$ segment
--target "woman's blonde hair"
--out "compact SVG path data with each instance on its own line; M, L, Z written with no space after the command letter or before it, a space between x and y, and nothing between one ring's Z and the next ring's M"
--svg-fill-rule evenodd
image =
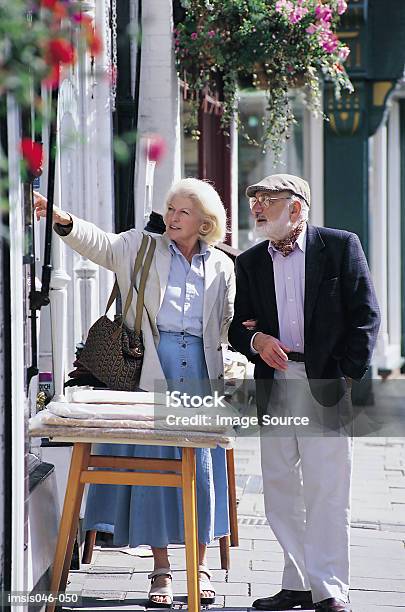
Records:
M199 238L209 245L214 245L224 240L227 231L226 222L226 211L219 195L212 185L206 181L193 178L185 178L174 184L168 192L166 197L164 219L166 221L167 208L176 196L180 196L188 198L199 207L203 217Z

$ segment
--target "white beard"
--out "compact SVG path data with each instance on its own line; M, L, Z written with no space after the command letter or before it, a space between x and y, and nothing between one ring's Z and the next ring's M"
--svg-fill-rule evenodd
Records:
M260 238L265 238L274 241L278 241L284 239L295 227L298 223L294 224L291 222L289 214L289 208L285 207L276 221L267 221L265 224L255 225L255 234Z

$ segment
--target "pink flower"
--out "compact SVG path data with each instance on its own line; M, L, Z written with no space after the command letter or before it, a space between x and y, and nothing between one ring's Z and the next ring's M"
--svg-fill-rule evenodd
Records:
M343 47L340 47L338 55L340 61L343 62L346 60L350 53L350 51L349 47L345 46L341 46Z
M337 11L339 15L342 15L347 9L347 4L346 0L338 0L338 6Z
M277 12L284 13L288 16L292 11L293 11L294 7L293 3L289 0L278 0L276 3L275 8Z
M164 156L166 152L167 147L166 142L163 137L158 134L151 134L149 138L149 150L146 150L145 152L149 160L159 163Z
M290 23L294 24L298 22L308 13L308 9L304 7L300 7L298 6L290 13L289 18Z
M316 17L322 22L328 22L331 20L332 16L332 12L331 8L327 5L318 5L315 10Z
M311 35L318 31L319 28L320 27L312 23L306 28L306 32Z
M319 35L319 41L321 45L326 52L331 54L335 52L339 44L339 41L335 34L331 32L324 32Z
M193 32L191 35L191 39L194 40L196 40L198 36L197 32Z
M212 30L208 32L207 35L209 38L213 38L215 36L215 32L216 31Z

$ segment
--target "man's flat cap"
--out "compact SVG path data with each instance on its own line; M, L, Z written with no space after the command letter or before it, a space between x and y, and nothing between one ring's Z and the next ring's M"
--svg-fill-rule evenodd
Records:
M272 192L289 191L298 196L302 197L310 207L310 188L308 183L303 179L294 175L286 174L274 174L276 175L271 175L254 184L247 187L246 194L249 197L253 197L257 191L267 191Z

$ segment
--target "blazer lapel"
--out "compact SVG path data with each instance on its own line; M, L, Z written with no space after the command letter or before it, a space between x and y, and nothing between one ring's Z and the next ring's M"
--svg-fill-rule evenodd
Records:
M164 233L161 237L157 238L156 252L155 253L156 269L159 280L160 293L159 306L155 312L158 312L162 304L169 276L171 261L171 255L168 247L170 242Z
M322 278L325 262L325 246L321 236L317 228L308 224L307 231L305 262L305 287L304 310L304 331L308 332L314 308L318 294L320 282Z
M277 330L276 336L278 336L279 329L278 314L275 287L274 278L273 262L271 256L268 252L269 241L266 240L263 244L263 251L259 251L257 260L256 275L257 280L256 285L258 290L263 311L266 313L266 319L275 322L275 325L271 327Z
M205 331L212 309L218 297L218 285L220 281L220 270L217 270L217 263L219 263L216 258L214 248L210 248L209 256L204 261L204 290L203 313L203 330Z

